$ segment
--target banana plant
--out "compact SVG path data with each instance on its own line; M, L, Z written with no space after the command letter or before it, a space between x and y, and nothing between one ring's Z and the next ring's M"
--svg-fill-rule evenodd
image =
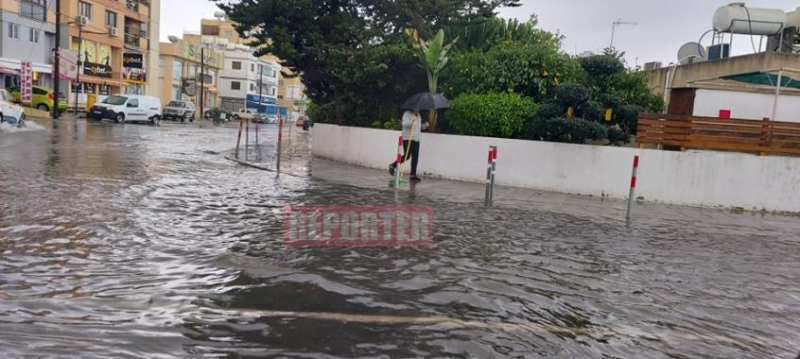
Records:
M444 30L440 30L430 41L426 41L421 38L418 31L413 29L407 29L406 34L411 38L413 48L420 60L420 65L427 72L429 92L433 93L437 93L439 75L449 61L448 53L457 41L458 37L448 44L444 44L445 38ZM430 123L431 131L435 131L437 116L437 111L433 108L430 112Z

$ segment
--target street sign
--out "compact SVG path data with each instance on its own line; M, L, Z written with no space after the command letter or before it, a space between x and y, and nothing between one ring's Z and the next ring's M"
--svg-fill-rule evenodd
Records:
M20 88L21 86L21 101L24 103L32 103L32 84L33 80L32 71L32 63L29 61L21 61L21 70L20 74L21 80Z

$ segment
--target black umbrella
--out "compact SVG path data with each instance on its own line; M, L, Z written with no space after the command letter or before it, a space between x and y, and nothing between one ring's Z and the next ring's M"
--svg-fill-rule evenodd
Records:
M434 110L449 107L449 100L440 94L428 92L424 92L415 95L410 98L404 103L403 108L413 110Z

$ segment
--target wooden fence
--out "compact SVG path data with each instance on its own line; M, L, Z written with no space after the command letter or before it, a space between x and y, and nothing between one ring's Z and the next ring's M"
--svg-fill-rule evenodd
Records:
M648 144L679 147L683 150L692 149L727 150L731 151L754 152L764 155L771 153L791 154L800 155L800 123L776 122L765 119L761 121L734 119L723 119L707 117L697 117L655 114L641 114L638 124L637 142L642 145Z

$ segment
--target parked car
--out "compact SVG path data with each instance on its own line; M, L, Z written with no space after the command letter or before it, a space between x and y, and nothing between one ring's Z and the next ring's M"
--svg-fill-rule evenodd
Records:
M191 122L193 122L196 111L195 103L184 101L171 101L166 106L163 111L163 118L166 119L178 120L178 119L182 122L186 121L187 119Z
M271 124L275 124L279 123L279 117L276 115L268 115L267 118L267 122L265 122Z
M241 108L236 112L234 113L232 117L234 121L245 120L250 120L250 121L254 120L256 115L258 115L258 112L254 109L245 109Z
M149 122L154 125L158 125L162 117L162 111L160 99L152 96L130 95L114 95L108 97L98 104L96 104L90 109L89 118L97 120L108 119L114 120L119 123L130 122Z
M24 109L20 106L12 101L13 99L11 94L6 89L0 89L0 123L5 122L18 127L22 127L24 124L25 116Z
M221 114L222 116L222 120L225 121L230 121L232 118L232 113L222 108L217 107L206 111L204 115L204 119L207 120L215 120L217 115Z
M49 111L53 108L55 96L54 89L42 86L33 86L32 91L32 96L31 107L44 111ZM19 87L14 87L9 89L14 102L21 103L21 93ZM60 93L58 105L59 111L66 111L68 107L68 103L64 95Z

